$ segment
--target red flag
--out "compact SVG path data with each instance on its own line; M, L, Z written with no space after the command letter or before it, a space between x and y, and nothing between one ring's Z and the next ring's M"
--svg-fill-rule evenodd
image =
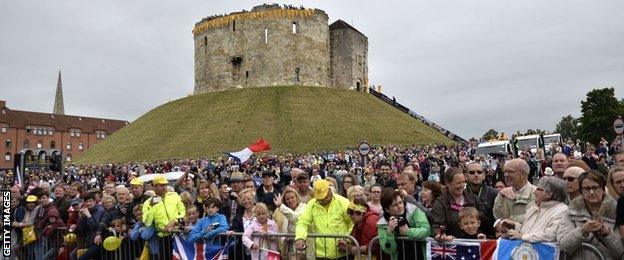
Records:
M261 138L257 140L256 143L252 144L248 147L251 151L255 153L260 152L271 150L271 146L263 139Z
M485 240L480 243L480 251L481 259L493 259L493 256L497 246L497 240Z

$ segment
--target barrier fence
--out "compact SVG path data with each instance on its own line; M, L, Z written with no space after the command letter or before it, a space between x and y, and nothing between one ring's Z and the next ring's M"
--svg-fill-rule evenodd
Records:
M379 244L379 236L373 238L368 245L368 250L367 259L372 260L376 259L379 260L388 259L392 258L388 255L383 253L382 249L378 246ZM595 257L590 259L604 260L607 259L601 251L591 244L587 243L582 243L580 248L578 250L582 248L586 249L593 253ZM426 243L426 241L419 240L415 240L404 237L396 237L397 243L397 250L403 250L406 248L405 243ZM466 239L455 239L454 242L481 242L484 240ZM402 256L414 256L416 253L416 251L412 252L408 252L402 251ZM560 251L560 259L568 259L568 256L562 251ZM414 257L405 257L400 259L414 259ZM624 260L624 254L621 259Z
M355 255L351 255L337 249L337 245L342 239L347 245L361 247L356 239L349 235L327 234L309 234L304 250L296 250L294 243L294 234L283 233L263 234L265 235L252 234L252 238L269 239L275 239L279 246L271 251L277 251L282 259L364 259L365 255L360 254L359 252ZM219 244L225 244L227 240L233 238L237 239L236 244L229 250L228 259L238 260L239 259L250 259L252 252L246 249L242 244L242 239L243 233L223 233L213 237L212 244L219 238ZM264 257L266 253L258 249L257 253L257 259L272 259L269 257Z
M210 241L204 241L208 244L224 246L229 239L230 247L225 249L228 259L236 260L257 259L371 259L378 260L391 259L390 255L384 253L379 244L379 237L373 238L367 246L367 253L352 255L338 249L339 242L360 248L360 245L356 239L348 235L326 234L309 234L304 250L296 250L294 243L294 234L277 233L260 235L252 233L252 239L262 239L277 244L277 248L269 248L273 251L261 250L255 251L258 255L251 256L252 252L245 247L242 241L243 233L222 233L217 235ZM67 228L58 228L54 234L42 237L33 243L13 251L15 255L14 259L38 260L43 259L75 259L80 256L87 257L91 256L95 259L115 260L120 259L142 259L165 260L173 259L173 241L172 237L156 238L155 242L158 244L159 251L147 253L148 243L140 239L134 241L128 236L124 237L114 251L108 251L101 245L92 247L87 249L83 248L86 242L79 239L68 240L66 235L70 233ZM396 237L398 259L415 259L419 247L428 241L409 239L405 237ZM586 249L594 255L591 259L607 259L601 251L591 244L582 243L580 249ZM453 242L464 242L469 243L481 242L485 240L457 239ZM569 259L564 252L560 252L560 259ZM140 258L143 253L144 258Z

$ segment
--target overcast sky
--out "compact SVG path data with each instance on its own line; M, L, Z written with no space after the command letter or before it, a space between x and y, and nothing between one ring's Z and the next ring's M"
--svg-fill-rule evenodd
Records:
M563 115L580 116L580 102L592 88L615 87L619 99L624 92L624 1L546 1L542 0L510 1L342 1L301 1L279 2L322 9L328 13L330 23L341 18L369 37L369 76L371 84L383 85L383 92L420 114L464 137L480 136L489 128L509 132L531 128L552 129ZM156 0L58 1L0 0L0 97L11 109L47 112L52 111L58 68L62 70L66 114L122 119L132 121L148 111L168 101L184 97L193 90L194 72L192 27L205 16L250 9L255 5L272 2L254 1L166 1Z

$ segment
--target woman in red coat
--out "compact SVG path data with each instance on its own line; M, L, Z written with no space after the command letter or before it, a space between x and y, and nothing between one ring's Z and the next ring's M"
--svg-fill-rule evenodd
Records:
M354 256L358 255L363 256L367 255L368 251L368 245L371 241L371 240L377 236L377 223L379 219L379 214L374 210L369 208L365 199L356 197L349 206L347 212L354 224L354 226L350 235L356 239L359 245L359 247L349 243L349 241L339 241L339 247ZM373 252L379 252L379 250L373 250Z

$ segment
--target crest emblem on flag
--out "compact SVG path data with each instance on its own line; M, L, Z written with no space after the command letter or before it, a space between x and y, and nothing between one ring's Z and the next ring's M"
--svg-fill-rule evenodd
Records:
M513 250L511 254L513 259L532 260L537 260L539 259L537 251L533 248L531 244L527 242L524 242Z

